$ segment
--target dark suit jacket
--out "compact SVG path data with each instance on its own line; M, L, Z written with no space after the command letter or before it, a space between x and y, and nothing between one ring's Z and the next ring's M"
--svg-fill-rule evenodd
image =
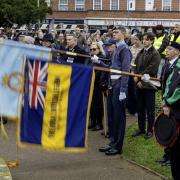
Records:
M70 57L73 59L73 63L74 63L89 64L90 62L90 58L88 58L77 56L73 57L75 56ZM86 49L83 49L76 45L71 51L69 48L64 49L66 50L65 51L75 52L76 53L88 55L86 51L84 50ZM61 58L61 60L67 61L67 60L69 56L65 55L64 54Z
M162 90L163 98L168 106L171 107L173 113L176 119L180 121L180 93L179 95L180 89L180 61L178 58L169 69L167 64L163 67L162 78ZM167 82L168 80L168 84Z
M160 56L159 52L152 46L146 53L144 49L143 49L140 51L135 59L135 63L136 65L135 70L134 72L138 74L148 74L152 77L156 77L157 75L159 65L161 57ZM144 83L146 82L141 81L143 86L143 89L155 89L148 83ZM140 79L139 80L140 82Z

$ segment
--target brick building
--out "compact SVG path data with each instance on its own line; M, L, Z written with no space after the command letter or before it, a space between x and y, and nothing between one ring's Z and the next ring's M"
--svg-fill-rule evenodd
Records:
M54 17L56 26L60 25L62 29L65 26L71 25L71 28L75 27L76 24L85 25L90 29L106 29L110 26L115 25L123 25L131 27L152 27L158 24L162 24L166 27L173 27L176 23L180 23L180 0L46 0L49 5L53 8L53 14L47 16L46 23L48 24Z

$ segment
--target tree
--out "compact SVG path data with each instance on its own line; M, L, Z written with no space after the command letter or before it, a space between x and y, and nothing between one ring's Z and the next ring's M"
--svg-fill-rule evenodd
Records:
M0 0L1 1L0 4L0 26L3 26L10 27L14 24L18 24L20 26L24 24L28 24L26 25L37 23L40 19L41 21L45 19L47 13L48 13L52 14L52 10L49 6L48 8L46 1L45 3L45 0L39 0L40 4L39 8L38 9L37 0Z

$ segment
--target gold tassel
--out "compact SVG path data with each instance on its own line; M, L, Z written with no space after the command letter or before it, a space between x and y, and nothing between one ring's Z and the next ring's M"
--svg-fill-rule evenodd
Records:
M7 161L6 163L9 168L12 168L20 166L19 165L19 161Z

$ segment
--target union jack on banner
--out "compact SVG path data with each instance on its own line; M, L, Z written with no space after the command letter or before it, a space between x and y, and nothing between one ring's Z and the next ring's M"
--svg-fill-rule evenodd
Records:
M35 60L35 61L28 60L28 67L29 85L29 102L30 108L33 108L38 109L38 102L42 108L43 110L44 106L45 98L45 94L47 79L48 63L47 63L40 61Z

